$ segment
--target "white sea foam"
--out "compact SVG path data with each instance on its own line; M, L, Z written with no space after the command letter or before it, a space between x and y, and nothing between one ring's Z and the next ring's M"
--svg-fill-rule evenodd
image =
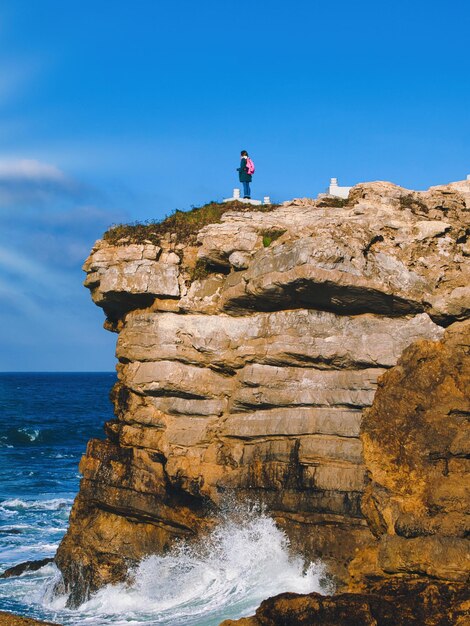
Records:
M288 540L272 519L258 512L249 514L241 521L226 521L218 526L205 541L197 545L179 544L166 556L149 556L132 573L132 582L128 584L110 585L101 590L77 610L82 619L88 619L97 624L151 623L161 625L202 625L219 624L225 617L239 617L251 614L264 598L286 591L305 593L321 590L321 581L324 575L323 568L318 564L305 565L303 559L290 555ZM47 593L45 601L48 609L62 611L65 605L65 598L52 598Z
M25 428L20 428L19 427L18 432L24 434L31 442L36 441L40 433L40 429L33 428L29 427L23 427Z
M56 498L48 500L24 500L15 498L13 499L6 500L0 503L0 510L11 511L24 509L47 510L58 510L67 508L71 506L73 499Z
M14 517L18 515L18 510L13 510L6 508L5 508L0 505L0 518L1 520L5 520Z

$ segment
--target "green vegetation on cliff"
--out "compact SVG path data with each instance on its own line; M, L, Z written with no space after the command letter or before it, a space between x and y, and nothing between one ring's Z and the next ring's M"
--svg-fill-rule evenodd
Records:
M144 222L136 222L129 224L120 224L114 225L102 236L105 240L114 245L127 245L131 243L142 243L149 242L157 246L163 237L172 233L176 233L178 242L192 244L196 243L197 234L206 225L220 222L223 215L229 211L246 212L271 212L279 205L274 204L264 205L253 205L237 201L223 203L211 202L200 207L195 207L188 211L177 210L160 221L148 220Z

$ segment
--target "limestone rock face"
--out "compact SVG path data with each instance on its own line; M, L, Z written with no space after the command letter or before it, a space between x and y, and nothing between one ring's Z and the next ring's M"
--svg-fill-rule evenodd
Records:
M183 245L173 233L158 244L98 241L85 264L86 285L107 316L106 327L119 333L117 348L119 382L113 390L116 418L105 425L106 439L91 441L80 467L83 477L67 533L56 556L72 606L102 585L124 578L128 567L147 554L167 550L178 537L193 537L217 523L217 511L231 498L261 502L288 534L293 546L309 558L323 558L332 574L343 580L356 549L375 542L361 509L366 473L359 435L363 410L372 404L378 381L393 366L406 348L419 339L439 341L446 325L467 318L470 303L468 246L469 216L465 181L458 189L445 187L418 194L384 182L354 187L347 207L328 207L320 200L291 201L270 212L229 212L219 222L200 229L196 245ZM453 439L455 449L465 444Z
M463 626L470 624L470 543L469 539L470 505L470 320L451 325L440 342L419 340L405 350L397 365L381 377L372 407L364 411L361 436L367 476L362 506L368 525L378 540L360 551L350 565L351 578L349 589L355 592L332 596L283 594L262 603L254 616L236 621L226 621L222 625L259 626L289 624L296 626L316 624L345 625L368 624L372 625Z

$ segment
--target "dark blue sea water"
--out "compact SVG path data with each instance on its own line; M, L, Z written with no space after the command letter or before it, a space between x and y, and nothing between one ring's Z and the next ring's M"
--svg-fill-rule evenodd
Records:
M53 556L58 544L66 529L70 508L79 484L78 463L90 437L103 437L103 423L113 415L109 392L117 377L112 373L0 373L0 571L19 562ZM25 586L26 598L20 593L12 593L13 580L0 580L0 608L21 612L30 601L29 594L31 585Z
M213 533L196 546L181 544L164 556L153 555L145 559L134 573L131 584L109 585L76 610L65 609L65 597L54 597L51 591L60 573L51 563L37 572L0 580L0 609L72 626L87 624L94 626L216 626L224 619L250 615L264 598L286 591L307 592L320 589L321 566L311 564L308 568L301 558L293 558L289 552L287 539L271 519L254 507L232 515L227 514ZM78 463L90 437L103 437L103 423L113 416L108 394L116 379L115 373L32 373L0 374L0 570L25 561L52 557L66 529L71 506L79 485Z

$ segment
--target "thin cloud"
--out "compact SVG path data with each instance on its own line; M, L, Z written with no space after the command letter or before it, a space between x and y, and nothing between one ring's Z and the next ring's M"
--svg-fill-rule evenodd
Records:
M47 161L28 159L0 158L0 271L8 271L22 274L21 280L27 281L27 276L38 275L37 266L42 266L38 276L50 274L50 269L60 268L65 272L80 268L95 240L113 223L126 220L126 214L122 211L106 207L109 201L101 191L67 175L63 170ZM21 256L26 251L26 257Z
M95 189L68 176L55 165L33 159L0 159L0 208L8 209L25 208L29 207L42 208L56 204L73 203L83 202L92 197L99 197L100 193Z
M83 352L83 338L94 333L90 320L100 319L99 311L95 310L82 284L83 278L81 267L94 242L110 224L130 218L123 211L115 208L115 203L110 195L70 175L51 159L11 158L4 154L0 158L0 341L3 348L0 352L0 369L61 369L63 353L78 346ZM74 361L69 367L78 367ZM107 344L108 339L98 339Z
M55 166L32 159L8 160L0 160L0 181L9 180L40 181L66 182L66 176L60 169Z
M2 316L4 315L7 309L9 309L22 317L25 315L36 318L42 319L46 316L47 312L39 306L29 294L25 293L24 289L19 288L17 284L12 281L0 280L0 300L2 307Z
M69 279L66 275L48 266L38 263L36 259L32 260L30 255L12 250L5 247L0 247L0 271L3 275L7 272L15 276L17 280L24 281L31 283L38 287L50 289L61 289L68 292Z

